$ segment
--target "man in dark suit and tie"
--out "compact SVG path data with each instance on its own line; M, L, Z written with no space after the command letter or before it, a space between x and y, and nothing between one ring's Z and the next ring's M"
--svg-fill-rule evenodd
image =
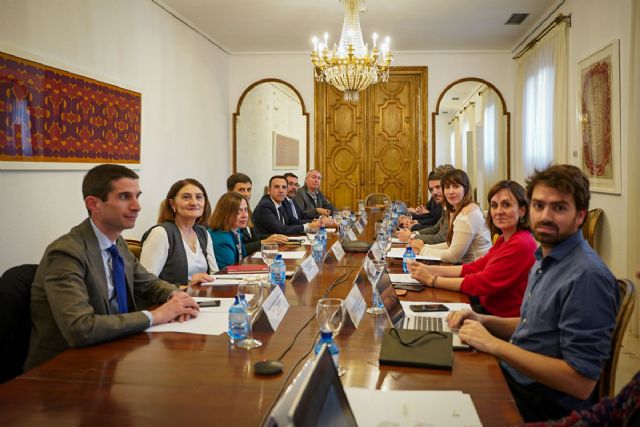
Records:
M121 234L122 230L133 228L141 207L138 199L141 194L137 174L124 166L107 164L95 167L85 175L82 186L83 195L89 218L49 245L39 265L31 292L31 306L32 328L28 357L25 363L25 371L52 358L70 347L81 347L108 341L143 331L151 325L184 320L197 316L198 307L195 301L184 292L177 292L177 288L146 271L129 250ZM150 311L142 305L144 300L160 306Z
M253 220L255 228L260 235L266 235L275 233L289 235L302 234L309 230L316 230L320 225L320 221L315 220L311 222L304 223L294 213L295 208L287 207L284 206L287 192L287 181L284 176L276 175L271 178L269 182L269 194L263 196L253 212Z

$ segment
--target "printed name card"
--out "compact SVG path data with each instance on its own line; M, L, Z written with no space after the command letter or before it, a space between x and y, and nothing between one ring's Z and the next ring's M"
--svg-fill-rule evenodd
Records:
M380 261L382 259L383 255L382 251L378 243L376 242L375 241L371 247L371 252L374 257L377 261Z
M339 262L344 258L345 254L345 252L342 246L339 241L336 241L331 247L331 251L332 251L337 261Z
M289 307L287 300L279 286L272 287L272 289L270 294L263 303L259 314L255 322L254 328L258 330L262 329L266 326L270 327L272 331L276 331L278 327L285 315Z
M364 228L360 221L359 221L357 222L356 222L355 226L358 233L359 234L361 234L364 230Z
M350 241L354 241L357 240L357 237L355 233L352 228L350 228L347 233L347 237L348 237Z
M319 272L319 268L312 256L308 256L300 265L307 279L307 281L311 281Z
M361 216L360 222L361 221L364 227L364 225L367 225L368 221L367 215L365 210Z
M376 285L378 277L379 277L378 272L374 263L367 256L365 259L364 265L364 269L371 284L374 286Z
M358 285L355 282L345 300L345 305L348 315L346 321L347 326L352 326L355 328L357 328L365 312L366 308L366 302L359 289Z

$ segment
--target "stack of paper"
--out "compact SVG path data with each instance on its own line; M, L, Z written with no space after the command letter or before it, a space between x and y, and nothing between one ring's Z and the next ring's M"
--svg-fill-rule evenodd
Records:
M224 333L228 330L228 310L235 300L232 298L217 298L193 297L197 301L208 301L216 299L221 301L220 307L214 307L200 308L200 312L196 318L183 322L177 322L151 326L145 332L172 332L211 335L218 335Z
M358 426L362 427L387 426L442 426L447 427L464 426L469 427L482 425L470 395L466 394L461 391L413 391L395 390L385 391L346 387L345 392Z
M397 248L392 248L387 252L386 256L392 258L402 258L406 250L405 248L401 247ZM416 259L418 260L441 261L441 257L422 255L416 255Z

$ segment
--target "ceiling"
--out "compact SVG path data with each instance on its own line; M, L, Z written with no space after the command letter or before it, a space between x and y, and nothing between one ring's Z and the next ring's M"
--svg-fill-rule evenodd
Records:
M372 32L378 32L381 37L391 36L391 51L511 50L534 28L537 21L551 12L555 4L561 4L565 0L366 0L364 7L366 11L360 14L361 25L365 41L370 43ZM309 52L311 48L311 38L315 35L321 37L324 32L328 31L330 45L339 39L343 16L343 8L339 0L152 0L196 28L228 53L273 52ZM504 25L512 13L530 13L521 25Z

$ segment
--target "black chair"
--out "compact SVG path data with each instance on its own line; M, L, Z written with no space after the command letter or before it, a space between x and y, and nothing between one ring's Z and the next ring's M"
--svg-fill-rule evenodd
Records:
M25 264L8 269L0 278L0 361L0 383L5 382L23 373L23 365L27 355L31 330L30 305L30 298L31 288L35 275L38 266L33 264Z

